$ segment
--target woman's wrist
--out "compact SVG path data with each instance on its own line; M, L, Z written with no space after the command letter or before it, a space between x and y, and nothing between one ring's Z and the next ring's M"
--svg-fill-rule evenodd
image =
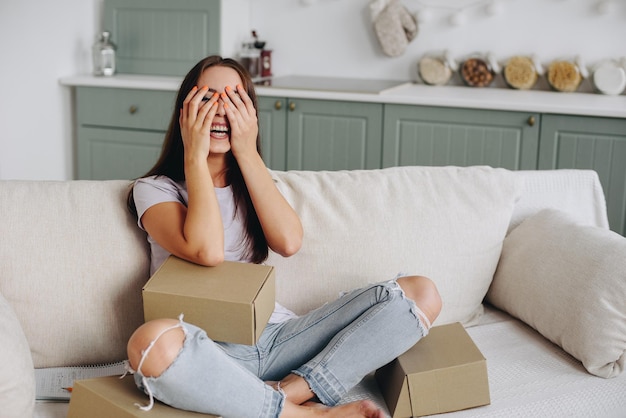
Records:
M208 169L207 161L206 157L195 155L184 155L184 164L185 170L190 169Z
M256 149L246 152L233 154L239 165L242 170L249 166L260 165L266 166L260 155Z

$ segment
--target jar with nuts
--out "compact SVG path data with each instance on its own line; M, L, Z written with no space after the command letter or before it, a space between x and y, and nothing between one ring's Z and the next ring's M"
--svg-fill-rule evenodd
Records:
M581 60L578 56L576 59L558 59L551 62L548 66L546 75L548 83L552 89L561 92L573 92L577 91L582 81L587 75L586 70Z
M462 61L459 72L462 80L467 86L474 87L487 87L494 81L496 73L498 72L498 65L492 54L483 55L479 54L475 54Z
M521 56L517 55L510 58L504 66L503 75L505 82L510 88L522 90L528 90L533 88L542 72L541 66L534 56Z
M419 61L417 67L419 77L425 84L439 86L447 84L458 67L447 50L440 53L433 52L425 54Z

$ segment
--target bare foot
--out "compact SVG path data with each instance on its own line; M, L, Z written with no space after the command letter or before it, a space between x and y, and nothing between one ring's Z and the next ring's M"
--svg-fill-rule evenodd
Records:
M347 404L333 407L328 407L318 403L312 402L307 402L301 405L295 405L290 402L286 402L281 417L285 418L292 417L297 417L304 418L308 417L345 418L385 418L385 414L371 401L367 400L362 400Z

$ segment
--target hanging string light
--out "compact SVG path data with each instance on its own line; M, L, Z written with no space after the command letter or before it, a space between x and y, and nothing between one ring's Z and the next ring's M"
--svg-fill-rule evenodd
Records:
M464 25L467 21L469 9L478 9L482 8L484 12L487 16L492 17L501 14L504 10L504 0L478 0L471 2L465 2L461 5L453 5L454 2L437 0L428 1L426 0L417 0L418 10L415 15L420 23L425 23L433 19L433 10L442 10L449 13L448 22L453 26L459 26Z

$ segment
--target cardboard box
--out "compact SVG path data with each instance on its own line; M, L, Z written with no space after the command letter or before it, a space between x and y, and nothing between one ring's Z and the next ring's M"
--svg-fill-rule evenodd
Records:
M455 323L431 328L430 333L404 354L387 365L376 371L376 379L393 418L404 418L456 411L489 404L490 398L486 360L460 323Z
M274 268L270 266L226 261L215 267L206 267L191 263L171 255L153 275L143 288L144 317L146 321L161 318L177 318L183 312L185 321L204 329L212 340L251 345L257 342L275 307L275 279Z
M173 408L155 400L153 408L149 411L144 411L134 404L148 405L149 398L136 387L133 376L129 375L121 379L117 376L102 377L75 381L69 405L68 418L132 418L136 417L147 418L202 418L215 417L215 415L202 414Z

